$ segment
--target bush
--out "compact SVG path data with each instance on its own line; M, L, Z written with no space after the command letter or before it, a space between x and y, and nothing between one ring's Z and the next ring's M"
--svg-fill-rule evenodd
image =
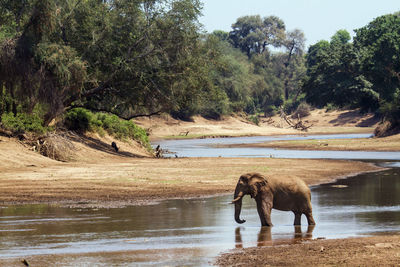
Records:
M292 115L291 117L294 118L298 118L298 117L302 118L307 116L310 115L310 109L311 111L310 105L304 102L303 102L301 103L300 103L296 110Z
M324 108L326 111L327 112L333 111L338 109L338 107L331 103L328 103Z
M93 113L83 108L74 108L67 113L64 119L64 123L67 128L74 131L85 132L89 130L91 130L90 127L93 120Z
M49 129L43 126L43 120L39 116L35 114L19 113L15 116L11 113L4 113L1 117L1 121L4 128L16 134L18 133L33 132L37 134L43 134Z
M257 115L253 115L249 117L249 120L254 123L254 124L259 125L260 121L258 116Z
M267 117L271 117L277 114L277 111L275 106L273 105L268 105L270 106L266 106L264 109L264 115Z
M94 114L90 111L83 108L75 108L68 112L65 117L64 123L67 128L71 130L84 132L87 131L94 131L102 135L106 132L120 140L129 139L133 139L137 141L147 148L147 149L151 149L148 137L145 130L134 124L133 122L124 120L115 115L111 115L103 113L98 113Z

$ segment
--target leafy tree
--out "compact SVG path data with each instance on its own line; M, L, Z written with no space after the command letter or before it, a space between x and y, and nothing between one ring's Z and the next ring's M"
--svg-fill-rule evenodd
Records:
M252 54L262 53L266 50L268 45L279 46L284 38L285 25L283 21L277 17L273 16L262 18L258 15L253 16L246 16L238 18L236 22L232 26L232 30L230 33L230 38L234 46L246 53L249 58L250 58Z
M120 0L109 1L93 0L76 0L58 1L54 0L36 1L10 1L4 0L0 2L2 12L8 19L2 21L2 36L7 37L0 46L0 80L6 89L3 99L9 94L15 114L17 105L22 104L28 113L39 102L47 105L46 123L69 107L80 106L112 112L126 118L166 111L193 109L202 92L198 90L204 83L204 60L200 54L200 38L198 21L201 5L198 0L138 0L134 1Z
M346 30L342 29L343 30L338 30L331 38L331 44L334 45L343 45L349 42L351 39L350 33Z
M285 67L283 72L284 74L284 96L285 100L289 100L289 95L291 91L297 91L295 98L296 98L300 92L300 85L299 83L303 77L305 72L304 65L304 60L303 56L305 39L304 34L300 29L294 29L296 30L287 33L286 38L284 42L284 46L287 51L287 58L284 64Z
M400 87L400 18L398 14L389 14L375 19L366 26L357 30L354 40L354 44L360 54L361 60L361 69L367 79L371 82L373 90L376 94L381 106L384 107L382 111L389 117L394 118L391 114L397 114L400 108L398 105L399 101ZM394 124L400 124L397 118Z
M377 96L372 89L371 84L363 75L360 71L360 62L358 52L350 41L349 34L344 30L340 30L331 38L331 42L321 41L309 48L309 52L307 56L307 77L304 83L303 89L306 93L306 98L308 102L321 107L330 103L340 107L348 106L355 107L360 107L364 110L373 110L377 108Z

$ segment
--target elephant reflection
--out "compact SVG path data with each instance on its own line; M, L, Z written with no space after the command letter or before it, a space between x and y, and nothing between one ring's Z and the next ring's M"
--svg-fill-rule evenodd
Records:
M273 244L271 231L272 227L261 227L259 233L258 232L257 245L258 247L267 246L268 246ZM309 225L306 232L302 233L301 226L294 226L294 235L292 241L296 242L300 240L305 240L312 239L312 233L315 227L315 225ZM241 232L241 227L237 227L235 230L235 247L238 248L243 248L243 244ZM289 240L284 240L287 241Z

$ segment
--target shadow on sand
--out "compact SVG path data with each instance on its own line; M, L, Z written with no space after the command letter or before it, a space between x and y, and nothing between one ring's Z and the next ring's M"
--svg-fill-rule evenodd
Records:
M370 127L374 125L380 121L380 118L376 116L371 117L366 119L362 119L365 115L361 113L360 112L359 110L355 110L353 111L349 111L339 115L336 119L330 121L328 122L334 124L334 126L339 126L344 125L348 123L355 123L357 127Z
M118 152L112 147L111 143L106 143L100 140L90 137L78 135L72 135L68 137L73 141L79 142L82 143L91 148L97 150L110 154L120 156L127 157L144 158L144 156L142 155L137 154L125 151L123 151L119 150Z

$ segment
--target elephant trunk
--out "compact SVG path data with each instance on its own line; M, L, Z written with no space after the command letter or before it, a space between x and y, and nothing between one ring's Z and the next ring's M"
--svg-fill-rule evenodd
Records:
M244 196L243 192L239 191L241 192L235 192L234 198L235 199L231 202L235 204L235 221L240 224L244 223L245 221L246 220L241 220L240 217L241 210L242 204L242 197Z

